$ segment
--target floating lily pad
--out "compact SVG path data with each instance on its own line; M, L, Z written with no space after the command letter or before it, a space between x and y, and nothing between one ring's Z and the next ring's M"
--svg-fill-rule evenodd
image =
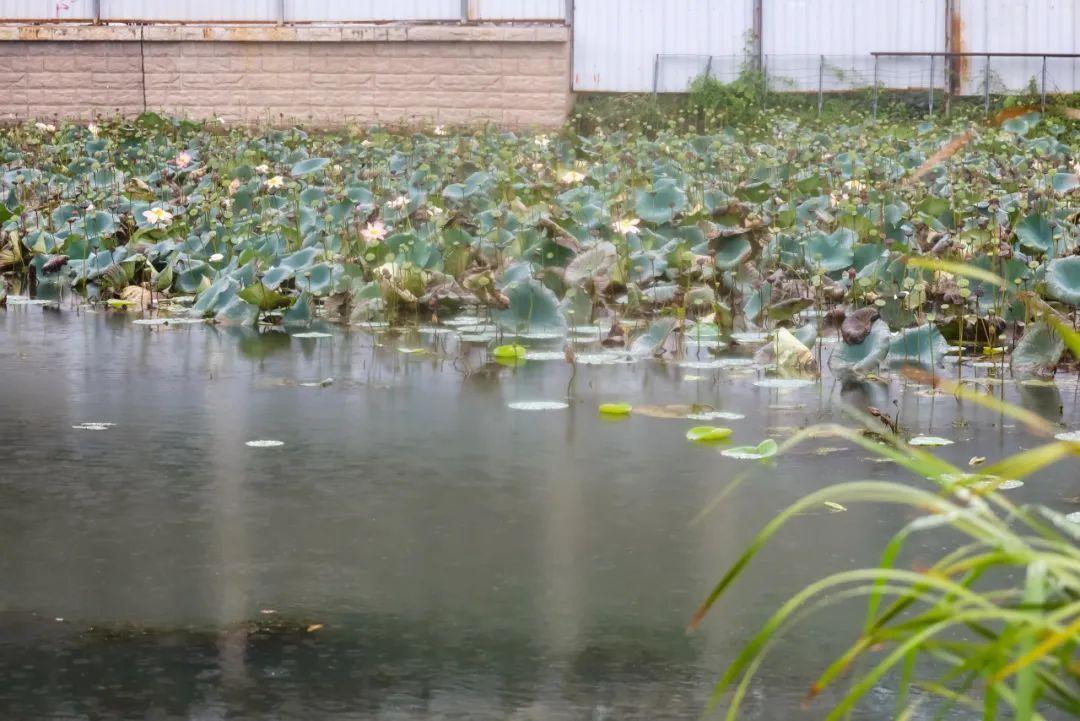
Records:
M524 346L518 345L502 345L493 349L492 354L495 359L525 359L527 356L527 350Z
M766 439L756 446L745 446L725 449L721 452L724 456L735 459L744 460L761 460L774 456L780 448L774 439Z
M552 401L521 401L507 404L510 409L525 411L541 411L560 410L569 408L569 404L564 402Z
M599 405L598 409L601 414L607 415L622 416L629 415L632 411L632 406L627 403L606 403Z
M697 426L688 430L686 434L687 440L698 442L705 441L717 441L729 438L733 433L732 429L723 427L711 426Z

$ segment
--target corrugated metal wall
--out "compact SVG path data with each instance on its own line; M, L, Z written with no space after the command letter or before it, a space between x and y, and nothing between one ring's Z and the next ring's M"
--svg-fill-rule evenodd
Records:
M0 17L15 20L85 20L93 17L92 0L71 0L67 2L58 2L58 0L0 0Z
M737 69L744 60L748 31L752 26L753 0L576 0L574 12L574 89L581 91L605 91L636 92L653 90L655 72L659 69L658 85L661 90L684 90L688 81L704 70L709 56L713 56L713 70L722 77ZM656 54L672 54L664 58L657 69Z
M473 0L476 10L477 19L498 20L531 20L540 19L561 20L565 19L567 4L566 0Z
M346 3L339 0L289 0L287 4L286 19L292 21L305 22L421 20L459 20L461 16L461 0L350 0Z
M960 21L960 48L968 52L1076 53L1080 51L1080 2L1076 0L1041 0L1037 2L1019 2L1015 0L955 0ZM1039 87L1042 81L1042 59L995 58L990 61L990 92L1016 91L1033 82ZM1047 59L1047 85L1048 92L1076 91L1080 87L1076 61L1069 59ZM965 65L963 76L963 91L973 94L982 93L987 79L985 59L974 58Z
M767 57L768 73L774 77L778 89L783 85L794 90L817 90L820 74L825 91L872 86L874 71L873 51L945 51L944 0L763 0L763 50ZM929 81L930 64L928 58L887 61L879 69L879 81L889 87L925 86ZM935 83L940 84L944 78L943 72L935 72ZM822 69L821 55L826 55ZM938 60L937 71L944 64Z
M279 11L279 0L169 0L165 2L158 0L100 0L102 20L136 20L169 21L276 22ZM87 5L92 0L79 0Z
M871 86L875 74L871 51L944 51L950 30L955 33L953 49L974 52L1080 53L1080 0L953 0L954 18L947 18L948 0L759 0L762 8L762 47L772 90L817 90L819 75L826 90ZM683 91L694 77L707 70L720 79L734 79L750 56L755 0L574 0L574 89L582 91ZM283 6L285 21L325 23L406 20L461 21L463 0L283 0L216 0L99 0L102 20L277 22ZM988 82L993 93L1022 91L1030 82L1042 86L1042 59L993 59L988 66L981 57L957 64L963 93L980 94ZM568 0L466 0L467 18L479 20L564 20ZM922 58L883 58L876 69L882 86L898 88L944 87L947 62ZM85 21L93 17L94 0L0 0L0 19ZM1049 92L1080 91L1080 63L1071 59L1049 59L1046 64L1046 87Z

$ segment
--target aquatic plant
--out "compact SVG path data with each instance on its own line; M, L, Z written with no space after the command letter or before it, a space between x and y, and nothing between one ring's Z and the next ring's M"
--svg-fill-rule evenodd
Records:
M1072 165L1075 122L1037 113L1015 114L1000 124L840 125L828 128L768 112L711 134L664 130L651 134L599 131L589 135L532 136L481 129L420 133L374 128L317 134L299 128L250 130L149 115L94 125L13 125L0 132L0 269L15 284L56 299L73 288L85 302L112 302L117 311L144 314L165 307L222 323L305 325L318 316L344 323L407 322L465 312L491 319L506 337L532 333L564 336L574 326L605 320L607 347L629 349L636 358L662 353L670 335L735 343L737 332L786 327L773 346L781 365L808 366L814 340L839 327L843 342L820 361L861 375L908 362L938 365L946 353L993 357L1025 334L1037 299L1070 325L1076 316L1078 225L1072 204L1080 182ZM1073 357L1031 337L1024 347L1024 372L1050 373ZM652 320L638 337L616 318ZM983 270L1003 285L955 269Z
M801 430L779 448L781 454L812 438L837 435L914 473L916 484L858 481L830 485L804 497L774 517L748 545L694 615L690 626L695 628L739 578L764 546L800 513L830 503L845 510L857 503L898 504L920 514L895 535L882 553L878 567L843 570L809 584L780 607L744 647L716 685L709 708L726 703L728 720L737 718L752 681L765 658L793 628L824 607L867 598L866 617L849 648L824 667L808 691L808 701L846 680L846 688L833 695L827 719L844 718L876 687L886 681L898 689L895 719L910 719L918 712L937 712L939 719L955 707L973 710L984 718L1043 719L1055 708L1073 717L1080 713L1080 522L1042 505L1015 505L998 491L1067 458L1080 456L1080 444L1068 434L983 467L978 458L979 472L960 469L865 418L868 433L838 424ZM940 377L920 375L919 380L936 384L939 389L987 406L1050 439L1056 428L1036 414ZM941 556L921 569L907 570L896 564L908 542L944 529L954 531ZM1070 346L1080 343L1080 334L1059 325L1059 331Z

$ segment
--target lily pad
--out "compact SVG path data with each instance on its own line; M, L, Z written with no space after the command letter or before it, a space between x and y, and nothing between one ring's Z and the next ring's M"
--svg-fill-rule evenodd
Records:
M1042 320L1029 326L1015 348L1011 360L1012 368L1019 374L1047 375L1053 372L1065 351L1065 344L1059 335Z
M1080 256L1074 255L1050 261L1046 266L1046 278L1047 292L1051 297L1075 307L1080 307Z
M935 325L929 323L922 326L904 330L892 336L887 359L891 365L916 364L929 366L941 360L947 352L949 345Z
M862 342L857 344L840 343L830 361L833 367L846 368L857 373L868 373L876 370L889 353L891 342L891 335L889 327L884 321L878 320L871 327L870 332Z
M520 345L502 345L493 349L492 354L496 359L525 359L527 356L527 349Z
M770 458L778 453L779 447L775 440L771 439L766 439L756 446L745 446L726 449L720 452L725 456L734 459L745 460L760 460Z
M622 416L629 415L632 411L632 406L627 403L621 402L619 403L605 403L599 405L598 410L600 413L605 415Z
M695 426L687 431L686 436L687 440L698 442L707 441L715 441L724 440L730 437L733 433L732 429L723 427L711 426Z

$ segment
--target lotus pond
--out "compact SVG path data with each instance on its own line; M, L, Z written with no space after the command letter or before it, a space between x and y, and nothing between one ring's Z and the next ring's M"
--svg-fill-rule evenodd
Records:
M3 161L0 314L0 546L0 717L27 719L229 718L234 719L698 719L721 669L776 606L821 573L874 562L911 510L824 503L786 528L693 635L684 632L690 616L755 531L790 502L840 479L925 481L841 438L822 437L776 452L797 431L826 421L853 426L853 411L971 471L1040 442L1022 423L936 385L941 378L1032 411L1066 438L1080 431L1080 384L1067 334L1080 299L1074 122L1027 113L995 125L818 127L771 115L764 126L714 135L515 135L488 130L422 133L228 129L147 115L123 124L6 127L0 134ZM842 652L852 641L851 608L824 611L765 663L745 704L749 718L820 718L829 698L802 707L822 659ZM1080 464L1073 458L1016 483L987 478L1013 501L1037 503L1067 515L1080 510ZM914 568L955 540L942 528L909 541L900 562ZM879 720L896 707L895 684L883 679L853 717ZM929 704L910 718L933 718Z

